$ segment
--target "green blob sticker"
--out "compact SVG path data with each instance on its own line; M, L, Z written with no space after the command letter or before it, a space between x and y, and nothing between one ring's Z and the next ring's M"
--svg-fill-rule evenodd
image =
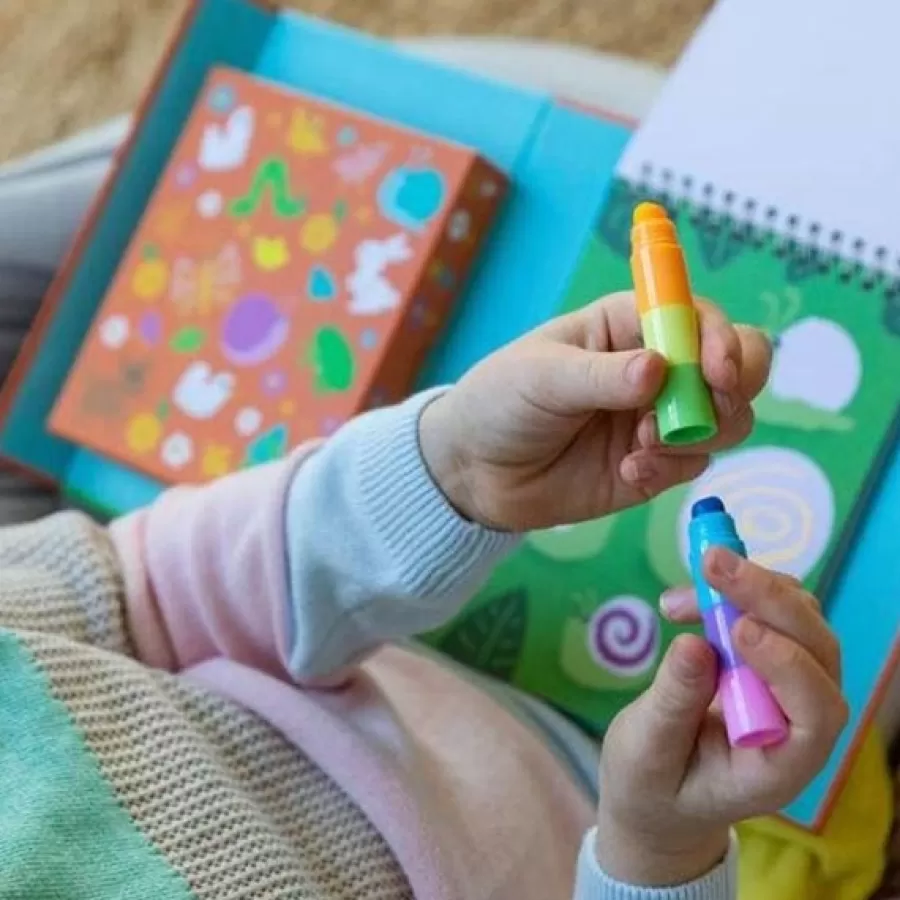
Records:
M352 386L356 368L354 355L349 342L335 326L327 326L320 329L314 337L311 349L311 362L316 374L315 390L320 393L330 393L346 391Z
M169 343L169 347L173 352L186 354L195 352L201 349L204 345L206 341L206 334L203 329L195 326L189 326L181 329L174 334Z

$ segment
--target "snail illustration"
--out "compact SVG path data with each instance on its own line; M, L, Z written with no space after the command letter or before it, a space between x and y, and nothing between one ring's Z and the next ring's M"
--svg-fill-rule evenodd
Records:
M768 307L767 331L773 343L773 361L769 384L754 406L759 420L809 431L822 430L845 431L853 428L854 421L845 415L859 388L863 371L860 351L852 337L841 325L830 319L817 316L798 318L802 305L802 296L797 288L788 288L780 295L765 291L759 300Z
M661 630L659 618L654 608L642 598L626 595L611 598L598 605L592 591L575 594L572 598L576 611L564 624L560 657L560 668L574 683L593 690L612 691L643 686L650 680L661 650ZM589 612L591 606L597 607Z

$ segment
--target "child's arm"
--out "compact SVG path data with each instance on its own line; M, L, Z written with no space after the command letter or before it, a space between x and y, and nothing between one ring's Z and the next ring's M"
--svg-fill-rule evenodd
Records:
M329 679L383 641L417 633L449 618L516 538L487 528L516 533L606 516L696 475L707 463L710 449L726 449L742 438L753 420L749 401L759 392L768 367L769 347L759 332L735 329L712 305L700 305L704 374L724 403L716 442L676 456L657 446L653 419L644 414L665 379L665 360L637 345L638 323L633 296L616 295L544 326L485 359L422 413L427 396L357 419L303 461L296 459L238 475L201 489L171 491L146 512L113 527L127 571L133 634L146 661L177 669L220 654L304 682Z
M201 488L181 488L166 493L151 507L111 526L126 572L130 629L142 659L158 667L180 669L221 654L280 676L308 683L330 680L382 642L406 637L441 624L459 608L515 539L464 521L448 504L428 473L418 446L418 417L431 396L422 394L398 406L361 416L319 447L300 451L291 460L250 470Z

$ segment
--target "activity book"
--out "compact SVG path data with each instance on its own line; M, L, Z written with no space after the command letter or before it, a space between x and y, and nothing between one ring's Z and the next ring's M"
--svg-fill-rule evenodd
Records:
M747 446L719 457L699 481L614 517L530 535L456 619L423 639L466 664L548 700L596 734L648 684L675 630L655 610L660 590L688 579L687 522L694 499L722 495L753 557L794 574L819 592L843 644L853 722L825 772L784 814L803 827L821 827L893 665L900 608L893 509L900 508L900 468L892 451L900 386L895 376L900 316L893 261L898 245L857 176L854 192L823 192L822 184L849 184L847 130L829 113L800 121L779 104L786 78L797 76L796 47L807 47L805 103L816 104L820 50L803 39L802 15L786 14L776 0L721 0L632 141L629 126L540 95L433 64L346 29L249 0L193 0L135 122L134 129L47 298L0 399L0 455L102 516L121 514L151 501L168 484L213 478L281 456L302 439L330 434L351 416L424 387L450 383L486 354L552 316L629 285L628 231L634 206L643 199L661 200L675 221L697 293L712 296L736 319L768 329L775 347L773 379L757 405L757 426ZM768 61L773 78L764 80L750 60L733 67L758 16L789 32ZM752 136L741 130L750 109L760 116ZM858 128L893 128L885 115Z
M356 412L401 398L419 384L449 383L478 358L553 314L580 253L629 130L546 97L433 64L352 31L252 0L195 0L189 6L112 172L46 299L0 399L0 452L8 462L58 486L73 500L107 517L150 502L165 485L213 477L280 456L303 439L327 435Z
M168 483L206 479L281 456L298 443L327 434L358 412L407 393L501 202L506 177L471 151L281 88L232 69L212 69L91 326L50 417L51 432Z

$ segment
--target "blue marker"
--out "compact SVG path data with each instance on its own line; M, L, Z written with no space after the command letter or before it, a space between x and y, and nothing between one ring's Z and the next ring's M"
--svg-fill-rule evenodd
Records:
M721 499L717 497L707 497L696 502L692 507L689 528L690 566L706 637L716 651L719 661L718 689L730 745L743 748L772 746L783 741L788 733L786 720L769 688L736 652L730 632L741 614L723 595L708 584L703 575L703 559L708 550L716 546L725 547L746 559L746 547L737 532L733 518L728 514Z

